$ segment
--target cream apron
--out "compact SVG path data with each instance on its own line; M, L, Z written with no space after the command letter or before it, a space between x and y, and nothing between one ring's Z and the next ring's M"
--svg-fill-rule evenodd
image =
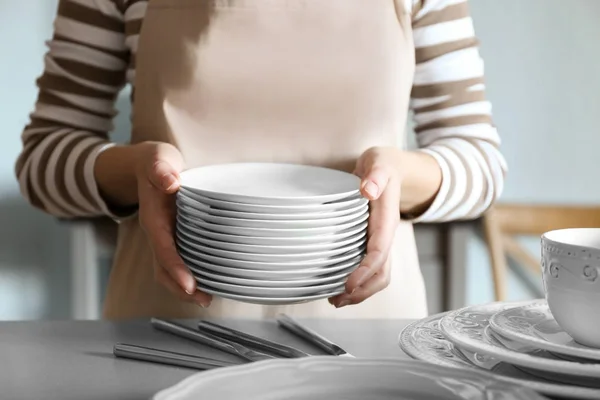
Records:
M209 164L235 162L285 162L318 165L351 171L362 152L373 146L395 146L403 142L415 61L410 16L393 0L150 0L140 36L137 55L132 143L149 140L171 142L181 150L188 168ZM361 304L337 309L324 300L292 306L258 306L214 297L212 305L207 309L181 302L153 280L153 256L136 218L121 223L116 256L109 282L104 314L109 319L148 317L198 317L269 318L281 312L299 317L334 318L419 318L427 315L424 283L419 267L412 225L404 221L398 228L391 256L391 283L386 289Z

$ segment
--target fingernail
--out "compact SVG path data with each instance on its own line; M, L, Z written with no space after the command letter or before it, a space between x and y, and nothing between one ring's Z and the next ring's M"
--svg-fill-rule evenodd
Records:
M364 188L365 192L370 196L374 198L378 196L379 189L377 185L373 182L368 180L364 186Z
M362 267L356 271L357 278L357 282L356 287L359 287L363 285L368 279L370 275L370 271L366 267Z
M194 278L190 275L188 275L188 276L185 280L184 285L184 289L186 293L192 295L195 293L196 289L196 283Z
M210 302L199 302L199 305L203 308L208 308L210 306Z
M177 180L173 174L167 174L162 177L161 182L163 189L167 191L172 189L174 187L173 186L177 184Z
M337 308L341 308L349 305L350 303L350 301L348 300L342 300L337 306Z

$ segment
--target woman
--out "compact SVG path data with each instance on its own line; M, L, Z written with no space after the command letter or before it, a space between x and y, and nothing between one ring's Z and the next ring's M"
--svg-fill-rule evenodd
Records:
M61 0L39 87L39 97L30 122L23 134L23 150L16 167L22 193L34 206L62 218L108 216L120 221L118 245L109 283L104 313L105 318L221 316L226 317L270 317L281 311L297 316L329 317L418 318L427 314L424 284L419 268L411 223L474 218L488 208L501 193L506 167L499 150L499 138L491 120L491 108L484 96L483 69L466 1L448 0ZM328 300L283 307L264 307L215 298L196 290L195 282L176 251L173 238L173 198L179 186L179 173L184 169L208 164L245 161L288 162L319 165L351 171L362 177L361 192L371 200L367 254L359 268L349 277L345 293ZM115 145L108 140L115 97L127 82L133 85L133 128L130 145ZM408 110L413 110L419 149L413 152L402 148Z

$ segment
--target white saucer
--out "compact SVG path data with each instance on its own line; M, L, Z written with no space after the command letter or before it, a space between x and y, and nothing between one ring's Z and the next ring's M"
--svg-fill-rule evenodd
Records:
M526 305L509 309L493 315L490 321L490 325L493 330L506 338L559 354L593 360L600 360L600 349L595 349L579 344L560 327L553 317L546 302L536 300Z
M235 260L239 260L255 262L295 262L315 260L326 259L342 254L346 253L361 247L366 244L366 237L359 240L346 246L331 250L319 252L293 253L287 254L270 254L248 253L218 249L196 243L187 236L183 230L177 230L176 235L177 240L185 244L187 249L192 250L196 252Z
M314 166L290 164L266 163L235 163L206 166L187 170L181 173L181 186L189 190L211 198L234 202L263 205L283 205L320 204L341 200L359 193L360 179L355 175L341 171Z
M274 213L234 211L220 208L218 204L215 204L216 200L208 199L200 201L186 195L184 191L178 191L177 198L178 202L192 208L212 215L230 218L254 220L310 220L341 217L347 215L363 214L368 208L368 203L366 199L363 201L357 201L357 205L351 206L345 209L330 211L318 211L303 213Z
M468 307L452 312L440 320L440 328L446 337L461 349L465 349L471 352L492 357L497 360L504 361L531 370L537 371L535 375L547 376L552 380L556 380L557 371L566 378L571 376L578 380L582 378L600 378L600 364L593 364L571 361L555 358L535 352L522 352L507 348L497 341L490 340L485 334L485 329L489 324L489 320L494 314L510 308L521 306L527 303L504 303L500 302Z
M311 286L335 282L344 283L349 275L357 268L359 264L353 266L345 269L338 273L330 275L319 276L314 278L289 280L278 280L252 279L240 278L232 276L212 273L205 269L198 268L191 266L187 266L193 274L201 279L207 278L213 281L228 283L236 285L260 287L274 287L285 288Z
M254 296L247 296L231 293L210 287L201 283L197 284L198 289L203 292L224 298L241 302L262 305L287 305L305 303L312 301L333 297L344 292L344 286L341 287L335 291L327 292L306 296L283 297L277 298Z
M309 296L327 291L328 292L335 291L344 287L344 282L339 282L327 283L313 286L299 287L271 287L247 286L225 283L205 278L196 277L197 281L202 284L224 292L246 296L257 297L281 298L305 296Z
M544 379L533 376L508 363L494 360L490 357L477 354L469 358L450 341L445 337L439 328L439 321L449 313L444 313L431 316L412 323L405 328L399 336L398 341L403 351L411 357L434 365L450 367L472 371L488 371L499 379L519 387L528 387L536 391L547 395L565 399L596 400L600 398L600 389L582 387L550 382Z
M301 269L326 267L346 261L363 254L365 250L364 246L346 253L328 258L300 261L278 262L256 262L219 257L199 252L191 248L184 243L178 242L178 247L186 251L189 255L195 259L211 262L215 264L229 267L259 270Z
M238 227L277 229L293 229L322 228L327 227L331 230L340 225L349 223L363 217L366 213L368 216L368 207L363 207L356 213L333 218L293 220L277 220L247 219L235 218L212 215L203 211L200 211L184 204L177 199L177 213L185 217L190 220L196 220L198 219L215 224Z
M208 222L198 219L191 220L180 213L176 217L187 226L191 226L204 229L215 232L235 235L261 237L304 237L339 233L356 226L363 222L367 221L369 215L366 213L350 222L333 226L327 226L316 228L282 229L255 228L234 226L222 225Z
M368 200L358 195L345 199L334 202L322 204L298 205L269 205L251 204L219 200L210 198L191 191L181 187L178 193L184 196L198 201L204 204L224 210L253 213L274 214L294 214L334 212L344 211L359 206L368 204Z
M327 251L342 248L358 241L366 237L366 230L339 241L292 246L282 245L253 245L227 242L229 241L208 239L201 235L192 231L183 225L177 224L177 231L181 232L192 242L196 244L201 244L219 249L245 253L272 254L294 254Z
M180 248L180 255L186 264L191 268L196 268L225 276L256 280L267 280L276 282L281 281L315 279L333 274L339 273L348 269L354 269L358 267L363 258L363 254L337 264L329 266L316 268L312 266L304 269L268 270L246 269L222 266L217 264L200 260L189 254L184 250Z

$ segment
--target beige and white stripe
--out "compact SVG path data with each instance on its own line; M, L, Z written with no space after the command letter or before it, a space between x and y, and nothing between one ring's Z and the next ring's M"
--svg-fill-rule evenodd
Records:
M60 0L53 39L49 40L44 72L38 81L39 96L29 124L22 134L23 149L15 167L23 195L35 206L57 216L68 218L107 215L117 219L120 213L109 208L102 198L94 181L93 168L96 157L104 149L112 144L107 137L112 125L116 97L126 83L134 83L137 43L148 0ZM420 151L426 152L436 158L443 173L443 183L432 205L417 221L443 221L477 217L501 194L507 166L499 150L500 139L491 119L491 104L485 99L484 69L466 0L402 0L412 9L416 67L411 97L411 104Z

